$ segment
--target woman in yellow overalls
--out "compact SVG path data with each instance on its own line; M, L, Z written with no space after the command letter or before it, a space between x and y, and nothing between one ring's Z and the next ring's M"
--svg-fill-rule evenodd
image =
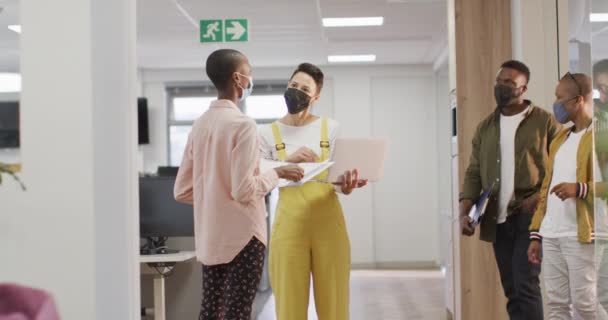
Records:
M327 172L321 174L302 186L281 189L269 247L270 251L269 265L271 285L275 296L277 320L306 320L309 301L311 272L313 283L315 304L319 320L349 320L350 244L342 210L336 191L348 195L356 188L360 188L366 185L368 181L359 181L357 171L353 170L344 174L342 185L338 186L326 182ZM311 114L310 109L313 103L317 101L323 84L323 74L319 68L310 64L301 64L293 74L285 94L285 98L289 113L286 117L260 130L262 155L268 159L294 163L326 161L330 159L333 143L337 134L337 122L326 118L320 118Z

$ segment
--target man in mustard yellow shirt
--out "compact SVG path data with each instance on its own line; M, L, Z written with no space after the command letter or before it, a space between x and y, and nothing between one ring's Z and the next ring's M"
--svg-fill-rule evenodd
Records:
M541 191L541 198L530 227L531 242L528 252L529 262L536 264L542 263L543 277L545 281L547 305L547 315L549 319L571 319L572 310L576 319L592 320L598 318L598 304L596 292L597 272L595 260L594 189L595 189L594 170L599 171L593 145L593 96L591 78L586 75L567 73L560 81L555 91L556 99L553 107L555 116L560 123L565 124L570 122L574 124L561 131L550 146L549 160ZM603 316L599 318L604 320L605 312L601 311Z

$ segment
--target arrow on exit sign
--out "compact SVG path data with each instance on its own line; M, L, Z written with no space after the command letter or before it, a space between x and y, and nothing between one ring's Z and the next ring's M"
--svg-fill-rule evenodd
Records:
M225 41L230 42L244 42L248 41L248 19L226 19L225 24L226 32Z

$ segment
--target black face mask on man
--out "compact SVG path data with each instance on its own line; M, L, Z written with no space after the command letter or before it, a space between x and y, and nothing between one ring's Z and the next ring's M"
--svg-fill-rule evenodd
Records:
M303 111L309 106L311 101L311 97L303 91L293 88L288 88L285 92L284 96L287 106L289 114L297 114Z
M517 88L515 88L505 85L501 84L497 84L494 88L494 94L496 102L498 107L501 108L507 107L510 103L521 96L521 93L519 94L516 93Z

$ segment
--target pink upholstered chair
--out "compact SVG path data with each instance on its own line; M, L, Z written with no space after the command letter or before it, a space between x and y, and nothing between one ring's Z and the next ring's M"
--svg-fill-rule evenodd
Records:
M60 319L53 300L51 296L45 292L41 290L29 288L13 284L0 284L0 320L58 320Z

